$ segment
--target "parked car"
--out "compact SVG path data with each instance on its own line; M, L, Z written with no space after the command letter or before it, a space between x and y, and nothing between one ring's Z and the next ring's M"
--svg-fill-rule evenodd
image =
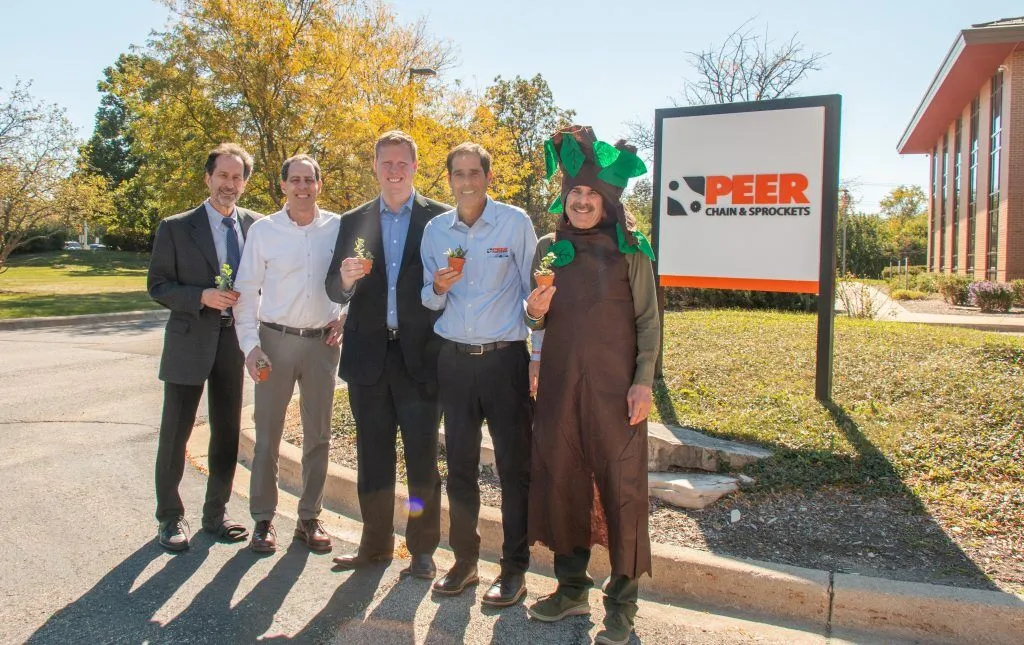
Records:
M106 245L98 243L93 243L89 245L89 249L93 251L101 250L105 250L108 248Z
M64 250L69 251L82 250L82 246L79 242L75 241L65 241L64 246Z

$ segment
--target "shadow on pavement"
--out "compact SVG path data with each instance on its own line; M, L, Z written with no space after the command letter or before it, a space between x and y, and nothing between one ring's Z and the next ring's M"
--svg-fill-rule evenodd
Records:
M339 575L348 575L335 591L324 607L292 638L280 638L268 640L302 643L316 643L331 642L339 628L350 621L360 620L371 603L389 564L382 563L375 566L357 569L350 573L340 572Z
M362 621L351 620L341 626L336 635L337 643L379 643L416 645L414 626L417 612L431 586L431 581L415 579L405 579L399 584L392 586L385 597L380 601L370 614L364 617ZM369 602L372 598L372 594L362 596Z
M81 641L85 637L89 642L100 643L153 641L161 628L150 619L202 565L208 557L212 541L201 534L193 540L190 550L170 559L162 569L133 591L134 582L150 564L166 554L154 541L149 541L100 580L96 585L77 600L58 611L28 639L27 643L60 643Z

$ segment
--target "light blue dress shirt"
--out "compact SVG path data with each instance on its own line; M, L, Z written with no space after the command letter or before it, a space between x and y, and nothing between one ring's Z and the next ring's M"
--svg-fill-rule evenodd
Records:
M388 289L386 319L388 328L398 329L397 296L397 283L406 241L411 220L411 211L415 196L414 191L407 201L403 204L398 213L391 211L381 196L380 201L380 209L382 240Z
M425 227L421 247L425 283L421 294L423 305L430 309L444 311L434 327L436 333L449 340L470 344L526 340L528 333L523 314L524 301L531 289L531 265L537 242L533 225L528 215L521 209L488 198L483 214L470 228L460 220L455 209L434 217ZM463 276L447 293L438 296L433 289L433 275L440 267L447 266L446 249L459 247L467 250Z
M220 267L227 263L227 253L226 240L227 228L223 223L225 216L221 215L207 200L204 204L211 227L212 234L218 259L218 272ZM235 220L234 232L237 238L240 252L244 250L244 237L242 233L240 223L237 216L237 207L232 213L230 218Z

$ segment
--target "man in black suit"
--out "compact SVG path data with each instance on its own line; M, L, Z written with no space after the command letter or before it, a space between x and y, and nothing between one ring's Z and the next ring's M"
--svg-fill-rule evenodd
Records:
M401 430L408 476L410 503L405 539L413 559L405 574L432 580L437 572L432 556L439 543L441 482L437 468L439 413L436 370L440 339L432 330L438 314L423 307L420 296L423 272L420 247L424 227L431 218L451 208L415 193L412 181L417 168L416 145L410 136L398 130L382 134L375 144L374 168L381 190L380 196L344 214L325 285L330 299L349 305L338 373L348 384L350 404L357 430L358 488L363 530L358 552L333 559L343 568L355 568L370 563L391 560L394 548L394 513L397 430ZM366 272L355 251L357 239L373 257L372 269Z
M238 145L226 143L215 147L207 157L204 180L211 196L199 208L166 218L158 227L148 274L148 292L153 299L172 311L167 323L159 376L166 384L155 471L159 544L170 551L183 551L190 546L183 504L178 491L184 468L186 449L205 384L209 384L208 413L210 427L209 476L202 521L203 528L224 540L243 541L249 536L246 527L224 514L231 491L237 456L243 386L243 359L233 327L231 308L238 298L237 292L217 288L216 279L225 263L236 273L248 227L261 215L235 206L252 171L252 157Z

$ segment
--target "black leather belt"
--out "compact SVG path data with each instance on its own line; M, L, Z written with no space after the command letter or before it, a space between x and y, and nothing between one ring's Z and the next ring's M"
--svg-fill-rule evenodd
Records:
M478 344L465 344L452 341L447 341L455 346L455 350L472 355L481 355L486 352L494 350L501 349L518 344L524 345L526 341L499 341L490 343Z
M387 328L387 337L389 341L394 341L398 340L399 336L399 330L396 328Z
M224 328L227 327L232 327L234 323L234 319L232 315L220 315L220 327Z
M266 322L261 321L261 325L273 330L306 338L322 338L327 336L331 332L329 327L310 329L294 328L274 323Z

